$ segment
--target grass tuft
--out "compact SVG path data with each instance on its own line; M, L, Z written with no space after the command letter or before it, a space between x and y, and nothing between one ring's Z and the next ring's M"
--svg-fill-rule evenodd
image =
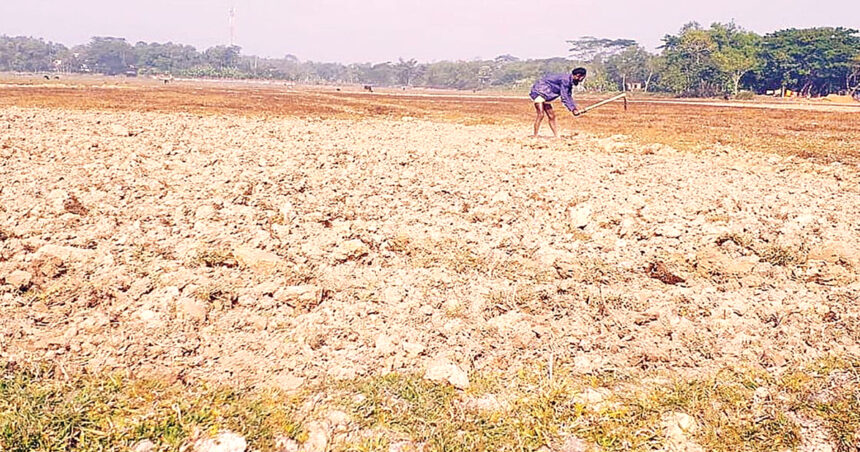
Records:
M8 452L42 450L91 451L127 448L144 439L152 440L160 450L179 450L199 435L228 430L242 434L255 449L272 450L276 436L296 437L301 431L300 426L293 420L297 401L275 392L256 392L220 387L186 387L177 383L169 384L153 381L128 379L118 375L83 376L66 379L46 367L23 370L7 365L0 386L0 449Z
M710 451L752 451L793 450L801 445L803 430L796 420L800 415L825 428L837 451L851 451L860 437L860 361L830 359L777 376L760 369L726 369L703 378L685 378L679 375L577 375L560 365L552 372L545 366L530 366L513 375L474 372L470 389L461 393L447 384L433 383L416 374L393 374L363 378L323 388L308 388L303 395L286 395L276 392L131 379L116 375L65 377L45 368L20 369L8 364L0 381L0 448L5 451L55 450L111 450L127 448L144 438L154 442L159 450L183 450L197 438L227 429L244 436L253 450L275 450L277 438L308 439L297 419L309 396L322 389L331 396L315 412L344 408L352 414L354 436L333 438L332 451L384 451L393 445L428 451L534 451L544 447L557 448L571 436L604 451L654 450L669 447L679 438L668 436L665 420L683 412L697 425L682 439Z

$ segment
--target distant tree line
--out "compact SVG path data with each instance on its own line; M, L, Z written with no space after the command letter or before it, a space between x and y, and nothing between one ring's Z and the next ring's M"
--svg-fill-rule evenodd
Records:
M113 75L168 75L180 77L245 78L273 79L305 83L356 83L380 86L414 86L471 90L526 87L544 73L568 71L577 64L591 69L585 88L597 91L638 89L687 96L735 95L744 90L761 93L790 90L804 96L815 96L833 93L856 95L860 86L860 35L853 29L825 27L783 30L761 36L731 23L714 23L707 29L696 23L688 23L676 34L665 35L658 53L651 53L633 40L586 37L568 41L571 52L565 57L524 61L510 55L502 55L491 60L420 63L413 58L380 63L348 64L301 61L291 54L281 58L264 58L242 54L239 46L217 46L201 51L187 44L139 42L133 45L121 38L95 36L88 44L70 47L36 38L0 36L0 71L90 73Z

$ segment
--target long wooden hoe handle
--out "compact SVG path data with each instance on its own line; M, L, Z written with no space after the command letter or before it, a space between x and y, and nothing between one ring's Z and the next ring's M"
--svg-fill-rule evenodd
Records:
M623 93L618 95L589 106L584 109L580 112L580 115L587 113L587 112L606 104L623 98L626 100L627 94ZM625 106L626 108L626 101Z

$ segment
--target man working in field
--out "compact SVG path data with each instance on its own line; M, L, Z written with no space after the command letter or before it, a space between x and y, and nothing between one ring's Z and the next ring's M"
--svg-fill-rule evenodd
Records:
M556 117L550 102L560 97L565 107L576 116L580 115L572 95L572 89L586 78L586 69L581 67L575 69L569 74L551 74L540 79L531 88L530 97L534 103L537 116L534 125L534 137L538 136L541 123L545 114L549 121L550 127L555 137L558 137Z

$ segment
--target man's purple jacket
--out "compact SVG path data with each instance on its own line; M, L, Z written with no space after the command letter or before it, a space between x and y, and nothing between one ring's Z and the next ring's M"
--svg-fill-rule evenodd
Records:
M577 106L572 96L572 90L573 86L571 74L551 74L545 76L536 82L533 86L530 93L530 97L534 99L539 96L543 97L547 101L552 101L561 96L562 102L566 108L572 112Z

